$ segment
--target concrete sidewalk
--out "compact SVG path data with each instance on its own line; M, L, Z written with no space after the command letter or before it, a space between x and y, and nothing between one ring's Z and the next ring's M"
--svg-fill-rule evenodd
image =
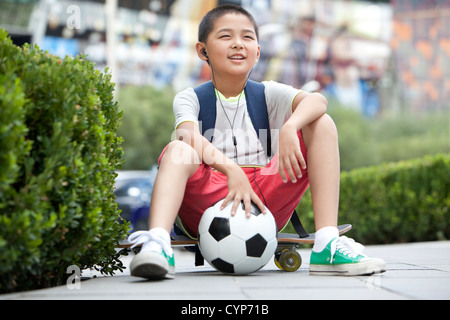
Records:
M383 258L387 264L387 273L363 277L346 277L310 276L308 272L310 249L298 249L303 259L303 266L296 272L290 273L279 270L272 261L261 270L249 276L227 276L216 271L208 265L201 267L194 267L194 255L182 249L176 250L176 276L174 280L156 281L147 281L130 276L127 268L124 273L111 277L100 276L88 270L82 273L91 279L81 281L79 289L70 289L66 286L26 292L0 295L0 300L80 299L97 300L121 299L134 300L146 299L151 300L292 300L319 299L379 299L392 300L431 299L450 299L450 241L386 245L366 246L367 255ZM124 264L128 265L132 257L123 257Z

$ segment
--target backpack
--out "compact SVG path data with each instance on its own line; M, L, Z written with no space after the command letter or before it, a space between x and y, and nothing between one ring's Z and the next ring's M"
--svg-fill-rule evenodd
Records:
M247 108L250 117L255 130L261 143L269 159L272 155L271 146L271 139L269 121L267 107L264 90L265 88L263 84L248 79L245 89L245 93ZM201 132L211 143L213 139L212 129L215 127L216 119L216 95L214 86L212 80L194 88L194 90L198 98L200 106L200 110L198 120L201 121ZM264 130L268 135L260 135L260 130Z

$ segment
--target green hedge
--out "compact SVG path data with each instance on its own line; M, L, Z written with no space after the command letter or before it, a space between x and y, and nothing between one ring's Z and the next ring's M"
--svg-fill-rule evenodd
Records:
M5 30L0 29L0 292L6 292L45 287L63 283L68 276L67 269L71 264L82 268L97 268L109 274L123 267L114 248L117 241L125 237L128 225L118 223L119 213L113 192L116 171L122 163L121 139L116 133L121 114L113 97L114 86L110 82L110 75L95 70L93 64L80 57L62 59L28 46L20 48L12 44Z
M380 244L402 242L425 241L441 240L450 238L450 154L442 154L434 156L427 156L423 158L357 169L347 172L342 172L341 181L339 224L350 223L354 226L349 236L364 244ZM314 229L314 221L309 190L303 198L297 210L301 219L308 231Z

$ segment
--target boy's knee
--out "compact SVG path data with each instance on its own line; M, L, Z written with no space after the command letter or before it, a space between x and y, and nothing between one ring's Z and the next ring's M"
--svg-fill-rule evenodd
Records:
M169 161L175 164L199 164L200 162L198 155L194 148L186 143L179 140L175 140L170 142L167 146L164 156L161 161Z
M324 114L316 120L315 123L316 128L320 130L324 130L328 133L337 136L337 129L335 123L331 117L327 114Z
M167 146L167 151L171 152L171 151L175 150L179 150L181 148L191 148L190 146L183 142L179 140L172 140Z

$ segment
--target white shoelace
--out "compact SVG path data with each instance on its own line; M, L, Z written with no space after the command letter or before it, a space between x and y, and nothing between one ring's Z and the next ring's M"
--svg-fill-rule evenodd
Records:
M152 250L156 246L151 246L152 242L157 245L169 256L173 255L173 251L169 243L161 237L155 236L149 231L136 231L129 236L128 241L134 244L131 248L133 248L140 244L143 244L143 250L145 245L147 250L148 249ZM158 251L157 249L153 251Z
M359 255L363 255L363 252L365 248L362 244L355 242L355 240L347 237L346 236L342 236L340 237L335 239L331 244L331 252L332 260L331 258L330 263L332 262L336 251L338 251L352 258L354 258L358 256Z

